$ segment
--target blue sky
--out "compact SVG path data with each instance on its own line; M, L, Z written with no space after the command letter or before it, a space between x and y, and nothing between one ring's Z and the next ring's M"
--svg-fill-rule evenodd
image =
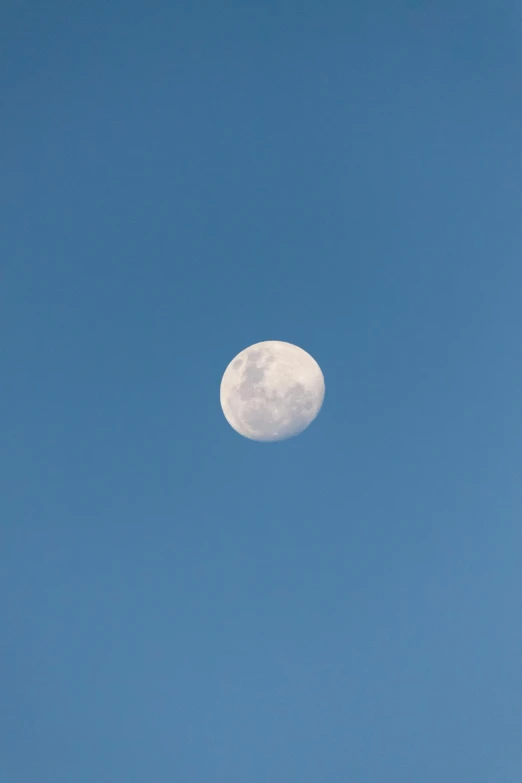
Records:
M2 627L0 774L8 783L420 783L519 783L522 773L521 509L522 431L521 15L514 2L310 2L76 3L6 1L1 14L2 174L1 305L2 341L1 536L2 591L7 600ZM219 381L228 362L249 343L274 339L296 343L312 354L323 368L327 389L323 411L305 434L283 443L259 444L240 437L227 425L219 405Z

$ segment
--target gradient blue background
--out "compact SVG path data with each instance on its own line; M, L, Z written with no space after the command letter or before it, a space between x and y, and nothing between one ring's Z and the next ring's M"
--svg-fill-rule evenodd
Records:
M2 181L1 299L2 375L1 495L2 625L0 778L11 783L517 783L522 779L522 263L522 15L514 2L227 2L7 2L1 11ZM323 412L304 435L280 444L257 444L240 437L227 425L219 406L219 384L226 365L245 346L268 338L295 342L314 355L325 373L327 392Z

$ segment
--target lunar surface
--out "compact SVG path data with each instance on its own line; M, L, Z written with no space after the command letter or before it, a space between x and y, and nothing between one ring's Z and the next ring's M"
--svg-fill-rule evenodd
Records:
M223 376L220 389L221 406L228 423L240 434L252 440L265 441L275 441L287 439L300 433L315 419L321 408L325 392L324 377L318 364L308 353L293 344L277 341L267 341L255 344L243 350L229 364Z

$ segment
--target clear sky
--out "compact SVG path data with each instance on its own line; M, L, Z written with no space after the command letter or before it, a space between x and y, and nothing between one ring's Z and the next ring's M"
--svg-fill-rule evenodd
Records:
M517 783L522 779L522 304L522 13L514 1L368 2L261 0L257 2L5 1L1 13L1 289L2 423L0 471L2 629L0 779L9 783ZM323 411L305 434L283 443L254 443L233 432L221 413L218 390L224 368L242 348L264 339L295 342L314 356L324 372L327 390Z

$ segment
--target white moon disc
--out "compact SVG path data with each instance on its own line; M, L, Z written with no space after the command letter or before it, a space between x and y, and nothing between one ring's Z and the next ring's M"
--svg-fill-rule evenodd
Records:
M308 353L293 344L277 341L267 341L255 344L245 349L236 356L228 366L223 376L220 389L220 401L225 416L230 425L240 434L252 440L265 441L274 441L286 439L300 433L315 419L321 408L325 392L324 377L318 364Z

